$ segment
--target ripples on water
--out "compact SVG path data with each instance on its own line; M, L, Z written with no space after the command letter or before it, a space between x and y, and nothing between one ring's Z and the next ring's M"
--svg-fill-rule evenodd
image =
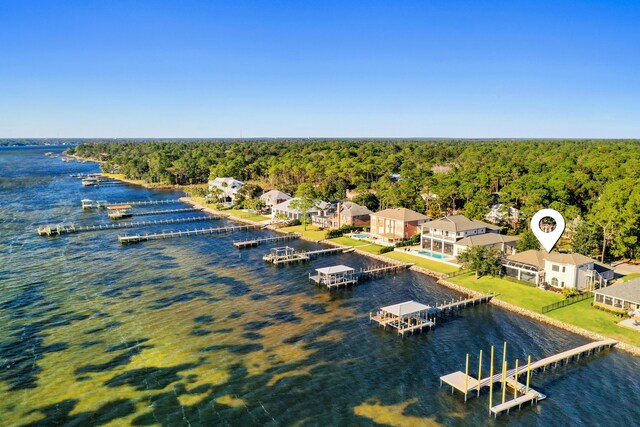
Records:
M530 354L535 358L587 342L582 338L486 305L471 309L428 333L403 339L368 324L368 313L383 305L413 299L429 304L460 296L423 275L407 272L364 283L352 289L330 293L308 284L307 273L314 268L340 263L360 268L377 262L354 254L322 258L308 263L278 269L264 265L260 259L269 246L242 251L233 250L232 240L271 233L266 231L155 242L125 247L117 245L117 235L130 230L84 233L49 239L36 236L35 225L65 221L86 224L107 222L104 213L80 211L79 200L85 197L112 201L175 198L175 193L144 190L128 186L84 188L69 173L97 171L96 165L68 163L42 156L48 149L5 149L0 152L0 282L0 416L3 425L41 424L101 425L107 423L143 425L326 425L335 424L474 425L514 423L520 425L635 425L639 419L638 360L616 350L533 378L532 385L550 397L536 406L493 420L487 416L488 395L464 404L462 398L438 387L440 375L464 368L465 352L470 352L474 372L478 350L509 341L509 364ZM144 230L155 231L201 227L204 223L152 227ZM298 240L287 244L301 249L318 246Z

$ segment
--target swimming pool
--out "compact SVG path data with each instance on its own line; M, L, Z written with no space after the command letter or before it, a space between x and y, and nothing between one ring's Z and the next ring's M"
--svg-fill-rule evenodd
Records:
M358 233L360 234L355 234L351 235L352 238L359 239L367 239L371 237L369 234L365 233Z
M451 257L448 255L433 252L425 250L415 250L416 253L433 258L440 259L446 259Z

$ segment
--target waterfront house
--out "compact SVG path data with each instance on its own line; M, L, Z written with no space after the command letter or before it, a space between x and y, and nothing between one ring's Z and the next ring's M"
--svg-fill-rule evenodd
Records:
M259 197L264 203L266 207L270 209L277 205L286 201L292 199L292 196L288 194L281 191L275 190L270 190Z
M594 305L606 308L607 309L620 312L633 312L635 316L640 316L640 278L638 278L606 287L594 290Z
M531 250L507 256L502 262L505 274L510 277L529 282L541 287L565 288L582 290L590 290L604 286L614 277L614 272L609 267L581 254L552 252L548 253L542 250Z
M238 191L245 184L231 177L216 177L216 178L208 182L209 190L212 193L218 193L213 195L223 202L234 202L236 198Z
M427 216L406 208L391 208L370 214L370 233L374 239L379 239L386 243L394 243L400 241L409 239L420 231L420 227L430 219Z
M320 212L313 217L313 224L321 228L332 229L337 229L344 225L355 226L370 226L370 216L372 212L368 208L349 201L344 203L340 202L331 204L329 208Z
M432 252L450 255L456 257L462 252L472 246L497 247L502 253L515 254L517 237L501 235L499 233L499 227L481 221L470 219L462 215L451 215L426 223L422 225L421 238L421 247Z
M302 219L302 213L297 209L295 209L290 206L293 201L300 200L300 198L292 198L272 207L271 212L274 219L278 216L283 216L291 220ZM330 205L326 202L322 201L316 201L314 207L309 210L306 215L308 218L312 218L317 215L322 211L326 209Z
M510 223L517 223L519 220L519 210L511 206L507 206L500 204L496 204L491 207L490 212L485 215L485 219L491 223L495 224Z

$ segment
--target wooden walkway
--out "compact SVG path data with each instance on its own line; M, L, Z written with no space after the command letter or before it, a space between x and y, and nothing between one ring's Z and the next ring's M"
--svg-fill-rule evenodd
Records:
M399 271L406 270L414 264L410 263L408 264L388 265L366 269L362 269L354 274L358 281L367 279L371 279L383 276L390 273L394 273Z
M285 235L273 237L256 239L251 240L239 241L233 243L237 249L242 249L256 247L265 244L277 242L289 241L299 239L301 236L298 234L288 234L290 235Z
M354 251L353 247L341 247L301 252L294 252L288 255L279 256L270 253L263 256L263 261L276 265L280 265L302 261L308 261L313 258L325 255L332 255L346 253Z
M190 212L198 211L202 211L202 208L194 208L192 207L190 208L168 209L164 210L160 210L140 212L133 212L130 216L144 216L159 215Z
M426 316L420 316L417 320L416 324L410 325L401 319L390 317L384 317L382 311L375 314L370 313L370 323L375 322L386 329L386 325L398 329L398 333L404 336L405 332L413 334L416 330L420 332L427 328L432 329L435 325L438 318L443 319L448 316L465 308L474 306L480 304L486 303L492 299L491 294L478 297L471 297L467 299L454 301L430 307L426 311Z
M142 206L168 204L183 203L178 199L163 199L161 200L138 201L124 202L112 203L108 203L107 206L121 205Z
M182 231L171 231L167 232L150 234L124 235L118 237L119 243L124 244L140 243L145 241L158 240L196 236L221 234L252 230L263 227L260 225L244 225L240 226L235 226L212 228L207 228Z
M343 286L346 287L350 285L356 285L362 280L377 278L387 274L396 272L408 269L412 264L402 264L400 265L389 265L360 270L353 274L353 279L345 281L341 281L333 283L327 283L326 285L329 290L333 289L337 289ZM321 281L318 275L313 275L309 274L309 279L317 284L321 284Z
M142 227L158 225L162 225L184 223L217 220L224 217L212 216L203 216L201 217L196 217L172 219L148 221L130 222L123 222L107 224L103 224L90 226L76 226L73 224L62 224L41 226L36 230L40 236L54 236L66 234L85 232Z
M481 304L487 303L494 297L491 295L483 295L476 297L472 297L465 299L460 298L459 300L452 301L448 303L444 303L434 306L432 310L434 317L438 317L443 318L447 316L455 313L465 308L470 307Z
M513 399L491 407L490 412L496 416L502 412L508 412L515 407L520 408L525 402L533 404L547 397L541 393L531 388L527 390L526 386L516 381L516 377L526 376L528 369L531 375L537 372L544 371L548 368L565 365L572 361L591 355L612 347L618 343L614 340L609 339L590 343L565 351L558 353L531 363L529 367L525 362L517 369L513 368L505 371L506 384L512 388L517 387L520 395ZM503 374L501 370L492 376L486 377L479 380L460 371L454 372L440 377L440 384L446 384L451 387L452 393L457 390L465 394L465 401L468 393L475 392L479 395L480 390L493 384L502 382Z

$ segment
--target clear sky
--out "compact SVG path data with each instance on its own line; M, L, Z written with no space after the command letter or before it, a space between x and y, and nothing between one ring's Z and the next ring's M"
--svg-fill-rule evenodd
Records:
M240 1L56 1L0 0L0 137L276 137L280 136L411 137L577 137L640 138L640 1L491 1L424 0L418 1Z

